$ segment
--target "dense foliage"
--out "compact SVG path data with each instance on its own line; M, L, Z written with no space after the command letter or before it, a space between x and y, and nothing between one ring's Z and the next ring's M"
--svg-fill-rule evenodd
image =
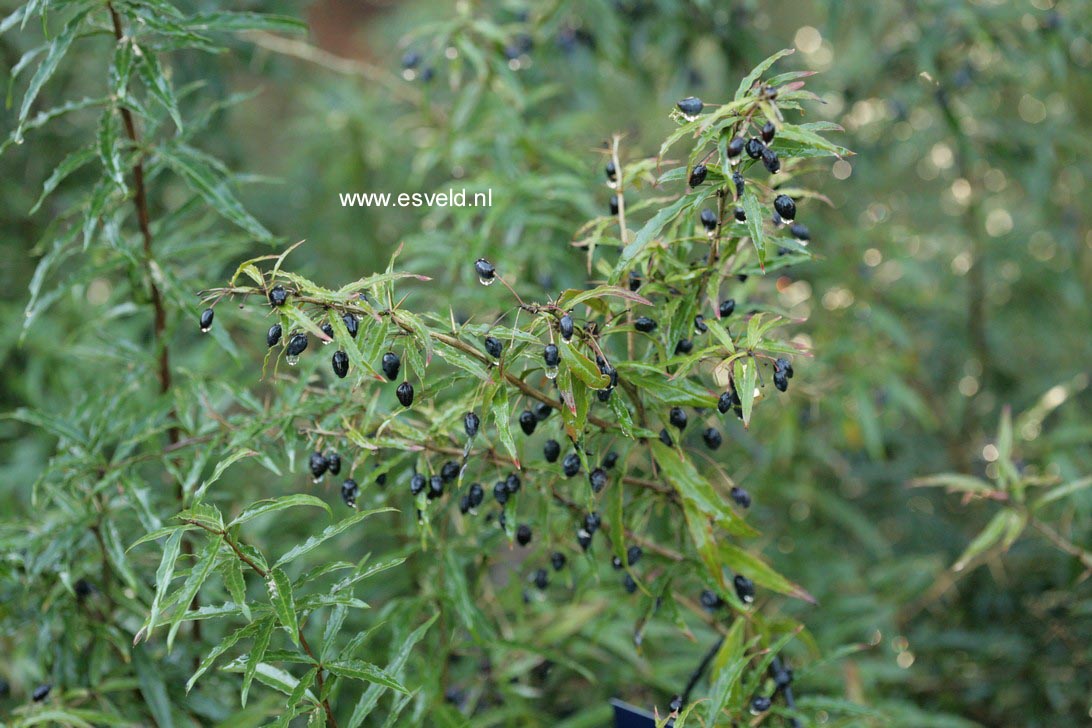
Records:
M615 696L681 724L935 725L1080 723L1089 716L1092 502L1088 374L1092 245L1083 198L1088 101L1075 93L1092 60L1087 9L1036 3L806 4L641 2L407 4L369 26L364 44L380 61L350 59L315 47L294 3L142 2L88 0L14 5L0 29L13 84L4 152L6 362L0 596L0 717L14 725L57 724L604 725ZM492 192L491 207L355 208L338 205L339 192L447 191Z

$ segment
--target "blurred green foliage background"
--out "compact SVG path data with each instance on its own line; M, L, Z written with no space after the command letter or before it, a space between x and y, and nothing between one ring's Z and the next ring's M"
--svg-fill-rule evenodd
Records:
M728 97L748 68L781 47L797 48L783 68L820 71L810 85L826 102L812 114L846 127L834 140L857 153L831 166L830 204L807 203L816 260L776 274L782 308L810 319L798 332L814 347L815 359L796 367L794 390L746 430L731 430L724 462L756 498L751 517L766 535L776 568L815 594L820 605L785 604L826 653L853 642L870 648L806 672L798 692L846 696L904 725L1079 725L1092 720L1092 581L1082 564L1032 528L1005 553L988 552L982 568L951 571L952 563L1000 506L909 486L910 480L946 470L993 479L997 474L997 425L1004 407L1041 413L1017 419L1015 454L1022 473L1073 481L1092 472L1092 298L1092 231L1090 227L1092 4L1046 0L901 2L637 0L522 3L252 2L238 5L302 16L312 24L309 38L259 35L238 40L229 54L182 53L173 69L175 88L201 80L196 97L253 94L219 114L198 143L245 176L241 196L251 212L279 237L308 240L292 257L300 273L329 286L382 268L401 243L400 268L435 276L430 291L459 287L481 296L464 261L486 254L515 276L517 290L537 297L586 282L584 255L570 244L583 221L606 213L603 142L620 130L627 161L656 155L674 101L693 93L711 102ZM105 310L111 291L92 285L66 290L20 342L28 289L52 210L80 191L76 174L37 215L28 216L46 178L84 130L67 120L4 153L0 178L2 411L26 405L56 410L79 377L72 352L111 362L112 327L131 326L125 310ZM9 522L29 517L29 487L51 452L52 438L17 421L0 419L0 508ZM254 383L262 332L243 330L226 314L223 323L254 342L232 358L196 343L190 320L173 324L177 366L197 377ZM603 641L623 659L593 687L558 684L549 698L575 715L616 695L639 696L649 675L637 666L624 626ZM337 193L443 191L449 187L493 190L489 209L343 209ZM195 291L219 284L254 247L246 238L206 240L198 230L175 275ZM1070 544L1092 549L1092 489L1053 505L1045 518ZM16 634L0 634L0 676L15 688L0 706L24 702L36 664ZM87 63L68 67L42 94L55 99L78 97L102 82L90 50ZM706 648L682 643L664 672L683 682ZM254 498L272 485L241 468L227 486ZM9 69L33 40L8 33L0 45ZM492 18L503 34L485 37L463 23L464 12ZM421 288L412 304L473 309L473 300L436 302ZM214 249L225 267L210 279L201 258ZM400 59L409 51L422 54L420 66L404 74ZM822 698L807 706L821 724Z

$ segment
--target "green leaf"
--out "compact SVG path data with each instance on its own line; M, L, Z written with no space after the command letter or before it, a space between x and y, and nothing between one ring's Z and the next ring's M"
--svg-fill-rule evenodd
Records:
M778 51L766 59L753 69L741 82L735 94L734 99L738 101L748 94L752 87L773 64L782 58L795 53L794 49L789 48Z
M193 501L199 503L207 490L212 484L218 481L227 468L244 458L253 457L259 455L255 451L247 449L242 449L232 453L227 457L218 462L209 478L202 482L193 495Z
M755 535L755 531L734 512L714 490L710 483L704 479L691 462L679 451L656 440L649 442L654 457L661 470L664 477L676 490L682 498L691 503L706 517L714 519L716 523L730 533L743 536Z
M1007 509L1002 509L994 516L986 526L972 541L952 566L953 571L962 571L967 567L971 560L998 544L1005 535L1006 531L1010 528L1010 522L1015 513Z
M490 403L489 410L501 441L508 450L515 462L516 468L520 468L519 454L511 431L509 402L507 389L505 384L496 386Z
M252 647L250 651L245 657L245 666L243 682L241 690L241 704L245 707L250 686L262 664L261 660L265 657L275 624L274 619L268 619L261 623Z
M310 537L305 542L294 547L280 557L274 564L274 568L280 567L313 550L326 541L343 532L366 518L376 514L388 512L398 512L393 508L386 507L356 512L343 520L324 529L319 535Z
M1035 500L1032 506L1032 510L1036 511L1049 504L1065 498L1092 485L1092 476L1090 476L1059 485L1054 487Z
M161 68L154 54L146 51L139 56L137 67L138 73L151 94L164 108L171 118L179 132L183 132L183 125L179 111L176 97L168 79Z
M179 597L176 601L175 611L172 616L167 640L168 650L172 646L175 637L190 604L215 567L219 553L219 548L222 542L219 537L209 537L206 542L205 547L197 562L191 570L187 579L179 593Z
M27 129L27 121L33 104L45 83L50 79L81 29L84 20L90 11L90 8L84 8L75 14L51 43L46 57L39 66L27 87L21 105L18 117L18 124L13 136L16 141L21 141L23 132Z
M246 600L246 584L240 560L232 558L223 560L223 578L226 586L235 603L240 607L246 619L251 620L251 615L249 606Z
M39 198L27 215L34 215L40 208L49 195L57 188L64 179L96 158L96 149L90 146L76 150L65 157L52 172L43 185L43 190Z
M100 117L98 136L98 155L107 176L120 191L125 192L126 188L120 153L120 146L118 136L118 116L112 109L108 109Z
M345 677L382 685L402 693L408 692L407 688L387 672L381 668L365 661L353 659L354 660L340 660L328 662L324 665L330 672L341 677Z
M285 628L294 644L299 644L299 629L291 582L283 570L279 568L273 568L266 582L267 589L275 612L280 622Z
M236 518L228 524L227 529L240 525L260 516L298 506L310 506L324 509L332 517L333 513L328 504L315 496L299 493L277 498L261 500L248 507Z
M417 643L421 640L439 616L438 611L410 634L398 648L396 655L391 659L387 669L389 674L399 675ZM387 687L375 682L361 696L356 705L346 728L359 728L378 702Z
M653 305L651 301L636 293L622 287L605 285L601 285L591 289L583 290L569 289L562 292L558 298L556 304L559 308L571 309L577 305L590 300L607 297L618 297L642 305Z
M581 351L577 347L574 343L561 342L558 347L562 359L573 373L578 378L593 389L601 389L606 387L610 381L609 377L601 373L595 363Z
M733 363L733 376L736 386L736 390L740 400L744 426L749 427L752 412L755 393L757 374L757 365L753 359L738 358Z
M177 531L190 531L199 527L187 523L182 525L174 525L160 528L146 534L129 546L126 552L144 543L158 539L171 534Z
M196 31L221 32L234 32L259 30L277 32L307 32L308 25L297 18L288 16L250 12L216 12L196 14L187 19L186 25Z
M758 256L760 267L764 269L766 260L766 253L765 224L766 211L758 199L752 187L748 186L744 191L743 202L743 208L746 214L746 222L752 242Z
M261 622L253 622L234 631L218 643L203 659L196 670L186 683L186 692L188 693L197 681L215 662L221 656L244 637L248 637L258 634L266 622L272 624L272 619Z
M176 146L160 146L157 150L158 155L185 181L188 186L219 214L260 240L271 240L272 234L246 211L230 190L226 180L219 176L205 155L185 145L180 144Z
M741 676L749 661L744 656L745 645L743 631L745 620L737 617L726 635L714 659L714 666L711 675L713 682L709 695L709 703L706 710L706 725L717 725L717 719L733 689L739 686Z
M166 686L158 664L148 655L146 650L143 646L137 645L132 649L131 654L134 668L137 674L140 692L158 728L172 728L174 724L170 701L167 692Z
M810 603L816 603L815 598L800 586L790 581L777 572L760 557L749 552L731 543L723 541L719 543L719 553L723 563L736 572L741 573L753 580L757 584L777 592L801 599Z
M176 562L179 555L184 531L180 529L172 533L165 544L160 564L156 573L156 591L151 605L148 619L145 626L138 634L134 642L138 642L140 637L150 636L156 625L160 607L172 580Z
M624 248L611 276L611 282L616 282L626 270L630 264L640 253L662 230L665 226L685 209L694 202L693 195L684 195L674 202L658 211L638 232L633 241Z

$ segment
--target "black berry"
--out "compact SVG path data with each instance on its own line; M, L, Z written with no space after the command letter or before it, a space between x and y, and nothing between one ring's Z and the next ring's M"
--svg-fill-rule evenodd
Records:
M430 500L438 498L442 496L444 492L444 483L441 477L433 475L429 481L428 498Z
M544 590L547 588L549 581L548 573L545 569L539 568L534 573L533 582L537 589Z
M535 430L538 421L533 412L529 410L523 410L519 417L519 424L525 435L531 435Z
M589 475L589 481L593 492L597 493L603 490L607 483L608 478L606 472L603 468L595 468Z
M780 163L778 155L772 149L764 148L762 152L762 161L769 173L776 174L780 169Z
M719 397L717 407L718 411L722 414L726 414L733 406L733 398L730 392L724 392Z
M790 228L790 232L796 240L806 241L810 240L810 231L803 223L794 223Z
M752 700L750 706L750 711L755 714L762 713L769 710L772 704L772 702L770 698L766 696L755 696Z
M792 365L790 361L784 357L780 357L775 361L774 366L775 371L782 371L786 374L788 378L792 378L794 373Z
M421 58L420 53L411 50L402 55L401 64L404 69L412 69L419 65Z
M347 353L339 350L334 353L332 357L332 368L335 374L339 378L345 378L347 375L349 367L349 359Z
M382 472L377 475L376 476L374 481L378 487L385 487L387 480L387 472Z
M643 549L637 545L630 545L627 550L627 562L630 567L634 566L639 561L643 555Z
M577 531L577 540L582 550L586 551L592 542L593 534L585 529L582 528Z
M397 386L396 393L397 398L401 405L408 408L412 405L414 398L414 388L410 383L404 381Z
M553 411L552 407L545 403L541 402L536 404L533 410L536 418L539 421L545 421Z
M479 278L482 282L491 281L494 279L496 271L495 266L486 259L484 258L480 258L474 263L475 270Z
M773 379L775 387L781 392L786 392L788 387L788 379L787 374L783 371L779 370L774 372Z
M355 315L348 313L342 314L342 320L345 327L351 338L356 338L359 330L359 322Z
M341 459L338 453L333 451L329 451L324 456L327 466L327 471L333 475L339 475L341 468Z
M35 702L42 702L47 698L52 689L52 685L48 683L37 686L32 693L32 700Z
M526 546L531 542L533 534L530 526L526 524L520 524L517 526L516 537L517 542L522 546Z
M605 169L605 173L608 180L612 182L617 179L617 170L616 166L612 160L606 164Z
M440 476L443 482L446 483L454 481L458 476L460 468L459 464L453 460L449 460L444 463L440 471Z
M480 506L484 499L484 491L480 483L473 483L470 487L467 494L468 499L471 509Z
M618 455L615 451L611 451L603 458L602 465L605 469L610 469L614 468L617 463L618 459Z
M581 463L578 455L574 451L565 456L563 463L563 471L566 477L573 477L580 471Z
M584 519L584 528L591 533L595 533L600 527L602 520L598 512L594 512L587 513Z
M703 439L707 447L712 450L718 449L722 444L722 435L718 430L712 427L708 427L703 433Z
M718 223L716 213L706 207L700 214L700 221L706 231L711 232L715 231Z
M708 325L705 323L704 316L699 314L695 316L694 323L695 330L699 333L704 333L708 331Z
M381 362L381 367L388 380L393 381L397 379L399 375L401 363L398 355L392 352L388 352L383 355Z
M282 326L278 323L272 325L267 332L267 346L271 348L280 342L282 335Z
M746 143L742 137L735 137L727 144L727 154L730 163L734 164L740 157L744 149Z
M557 367L559 363L559 351L557 346L551 343L546 345L543 352L543 359L546 367L551 368Z
M666 428L662 428L659 434L659 439L664 445L671 446L673 445L673 441L670 434Z
M707 589L701 592L700 601L703 607L710 610L714 610L720 608L724 603L720 596L711 590Z
M611 215L617 215L619 211L619 199L617 195L612 195L609 200L609 210Z
M469 412L464 415L464 429L468 437L471 438L475 437L479 430L480 426L480 419L476 413L472 412Z
M505 486L510 494L516 494L521 488L522 483L519 477L516 473L510 473L505 480Z
M742 508L749 508L752 501L751 496L747 490L738 486L733 486L730 491L730 496L734 502Z
M779 194L774 201L775 212L783 219L787 221L791 221L795 218L796 212L796 203L789 195Z
M681 339L677 344L675 350L675 354L689 354L693 348L693 342L689 339Z
M543 452L546 460L551 463L556 462L560 454L561 449L559 444L556 440L550 439L544 445Z
M494 485L493 493L496 500L502 506L508 501L510 494L504 481L499 481Z
M683 706L683 701L680 695L676 695L671 698L668 706L668 710L673 713L679 711Z
M214 312L212 308L207 308L200 313L199 326L201 331L206 332L211 329L214 317Z
M762 157L765 146L758 138L752 137L746 142L745 150L748 156L752 159L758 159Z
M637 585L635 581L631 575L627 573L624 577L623 581L623 585L627 593L633 594L637 589Z
M684 429L686 426L688 421L688 417L685 411L679 407L673 407L669 413L669 423L673 426L680 430Z
M341 486L341 494L343 502L350 507L355 507L356 502L359 492L358 484L352 479L346 479Z
M736 198L737 200L742 198L745 185L745 179L739 172L735 172L732 177L734 185Z
M707 168L705 164L698 163L700 164L695 165L688 180L690 187L696 187L701 185L705 181L707 174Z
M620 570L623 568L624 564L621 558L616 555L612 557L611 561L612 567L616 570Z
M555 571L560 571L566 565L567 559L564 553L554 551L551 555L551 564Z
M726 318L732 315L736 307L736 303L734 299L726 299L720 303L719 312L721 318Z
M425 476L416 472L412 477L410 483L410 490L412 495L416 496L424 491L427 483Z
M677 102L677 107L684 115L692 117L699 115L702 111L704 107L703 101L696 97L687 97Z
M484 345L487 353L495 359L500 359L503 349L502 343L497 339L491 336L485 338Z
M753 582L748 578L742 575L737 574L734 578L734 588L739 599L745 604L749 604L754 601L755 593L755 587Z
M93 594L96 590L93 584L91 584L88 580L81 578L74 585L74 590L78 600L82 601Z
M328 462L321 452L315 452L310 455L309 462L309 469L312 475L316 479L321 478L328 469Z
M334 335L334 331L331 323L327 321L321 325L320 330L330 339L323 342L324 343L329 343L329 340L333 339Z
M637 291L640 287L642 283L641 277L637 272L631 271L628 277L629 283L629 287L630 291Z
M739 222L746 222L747 218L746 213L742 207L735 207L733 213L734 219Z
M282 306L286 303L288 296L287 290L282 286L278 285L271 289L267 295L271 305L277 307Z
M308 347L308 337L302 333L295 333L290 338L286 350L287 356L297 357Z
M657 328L657 323L650 318L642 316L636 319L634 323L636 330L645 333L649 333L653 331Z
M567 342L571 340L574 334L574 323L572 317L566 313L559 319L559 329L562 339Z
M464 494L460 499L459 503L459 507L460 513L464 515L468 514L471 509L470 500L468 495Z
M774 125L771 121L767 121L761 129L761 136L764 142L768 144L772 141L776 133L776 129Z

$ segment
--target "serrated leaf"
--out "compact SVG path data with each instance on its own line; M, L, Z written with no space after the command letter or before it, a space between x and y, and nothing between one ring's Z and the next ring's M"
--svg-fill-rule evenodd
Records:
M21 140L23 131L27 129L27 121L32 106L43 86L50 79L81 29L84 20L90 12L90 8L84 8L75 14L49 45L49 51L31 79L25 92L19 111L17 128L13 135L16 141Z
M246 619L250 621L251 617L249 606L246 600L246 584L240 561L236 558L228 558L223 561L224 566L223 573L224 581L229 593L234 601L241 609Z
M157 624L159 610L171 582L176 562L180 551L182 538L185 532L181 530L175 530L165 544L160 564L156 573L156 589L150 609L149 616L142 634L147 636L151 634Z
M298 506L308 506L322 508L332 517L334 513L326 502L314 496L307 494L294 494L286 496L259 501L246 508L241 514L228 524L227 529L240 525L260 516Z
M274 564L274 568L280 567L311 551L329 539L339 534L368 517L379 513L390 512L398 512L393 508L386 507L357 512L337 523L327 527L319 535L310 537L305 542L294 547L280 557Z
M766 261L765 210L751 187L747 187L744 192L743 201L743 208L746 214L746 223L754 247L758 256L760 268L764 269Z
M733 98L738 101L745 97L753 86L772 65L783 57L793 54L795 50L791 48L778 51L766 59L753 69L741 82Z
M215 662L221 656L243 638L258 634L264 623L260 622L253 622L234 631L222 640L214 647L209 652L203 659L196 670L186 683L186 692L188 693L197 681ZM271 623L273 620L265 620Z
M784 577L767 564L762 558L728 542L722 541L719 545L719 553L723 563L736 572L746 576L759 585L777 592L801 599L810 603L816 603L815 598L803 588Z
M144 646L136 645L131 652L133 666L137 675L140 692L144 699L145 704L154 718L156 726L160 728L173 728L174 724L171 704L163 677L160 671L160 666L149 657Z
M737 393L740 400L744 426L749 427L753 406L757 376L757 366L752 359L739 358L734 361L732 369Z
M569 289L562 292L558 298L556 304L559 308L570 309L589 300L608 297L616 297L635 303L643 305L653 305L650 301L637 293L625 288L615 286L604 285L582 291L574 289Z
M382 685L402 693L408 692L407 688L382 668L367 662L353 659L354 660L339 660L328 662L325 665L330 672L341 677L346 677Z
M218 481L226 469L240 460L245 458L257 456L257 452L247 449L242 449L232 453L227 457L218 462L209 478L202 482L193 495L193 501L199 503L207 490L212 484Z
M206 542L204 549L183 585L179 593L174 614L171 616L170 629L167 640L168 650L173 645L173 641L190 605L201 587L212 572L218 559L221 539L217 537L209 537Z
M268 593L279 622L284 626L294 644L299 644L299 629L291 581L281 568L273 568L266 583Z
M496 387L490 402L489 412L492 417L499 436L502 442L508 450L515 462L516 467L520 468L519 454L511 431L510 414L507 388L503 384Z
M712 486L683 454L655 439L649 442L654 457L661 470L664 477L676 490L683 499L690 502L706 517L714 520L729 533L742 536L755 535L755 531L732 510L715 491Z
M34 205L27 215L34 215L48 197L60 184L64 179L96 158L96 150L92 147L85 147L69 154L57 166L43 184L43 191Z
M952 566L953 571L963 571L971 560L997 545L1010 527L1010 522L1013 512L1008 509L1001 509L972 541Z
M219 176L203 155L186 145L160 146L156 152L185 182L196 193L220 215L261 240L269 240L273 235L252 216L245 209L230 190L226 180Z
M601 373L595 363L577 347L575 343L561 342L558 347L562 359L573 374L592 389L601 389L606 387L610 381L609 377Z
M245 658L246 664L240 696L242 706L246 706L250 686L258 671L269 644L275 624L272 618L261 623L251 649Z
M151 94L165 109L180 133L184 130L175 95L170 83L159 64L154 54L146 51L141 53L137 65L139 75Z
M390 660L387 670L391 675L398 675L403 668L414 648L439 616L438 611L410 634L399 647L394 657ZM387 688L379 683L371 685L361 696L356 705L348 723L348 728L358 728L374 708L380 698Z

